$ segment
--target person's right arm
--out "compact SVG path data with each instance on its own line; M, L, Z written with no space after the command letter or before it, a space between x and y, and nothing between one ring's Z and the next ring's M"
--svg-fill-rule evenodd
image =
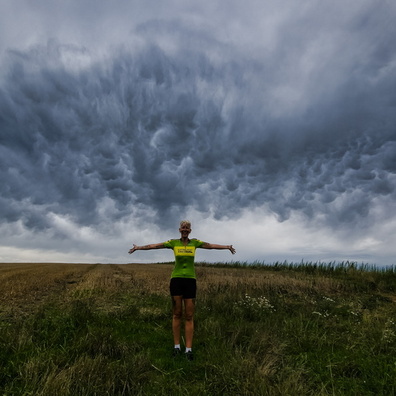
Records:
M141 246L133 245L133 248L130 249L128 253L131 254L137 250L145 250L160 249L165 248L164 243L158 243L156 244L152 244Z

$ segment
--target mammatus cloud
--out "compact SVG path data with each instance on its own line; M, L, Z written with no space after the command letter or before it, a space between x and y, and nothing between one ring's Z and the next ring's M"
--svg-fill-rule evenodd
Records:
M325 27L316 35L311 34L317 27L300 29L300 22L276 36L277 46L267 48L267 52L246 57L244 49L183 24L154 21L143 24L134 31L135 46L114 48L106 57L97 56L87 48L51 40L45 45L36 45L27 50L8 50L2 73L0 89L0 216L8 224L22 224L24 228L66 236L67 232L56 219L65 218L82 227L91 227L106 234L110 225L132 217L137 225L151 220L166 230L191 210L218 220L234 220L247 211L264 207L283 223L295 214L306 222L332 229L346 229L359 234L367 225L378 224L395 212L396 160L396 90L396 45L393 40L383 40L396 31L388 24L386 34L375 24L385 16L383 9L370 20L361 16L346 30L327 32ZM345 46L336 41L342 36L347 38Z

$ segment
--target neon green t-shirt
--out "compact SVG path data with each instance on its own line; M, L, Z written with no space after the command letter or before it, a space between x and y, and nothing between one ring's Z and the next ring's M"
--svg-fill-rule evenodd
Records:
M170 278L196 278L194 265L195 253L196 248L201 247L205 242L195 239L191 239L186 246L185 246L180 239L173 239L163 243L165 247L173 249L175 257L175 265Z

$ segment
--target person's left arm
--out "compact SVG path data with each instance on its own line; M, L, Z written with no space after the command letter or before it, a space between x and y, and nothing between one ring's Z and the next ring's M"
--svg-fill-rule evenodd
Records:
M235 254L236 252L232 245L227 245L213 244L205 242L204 242L201 248L206 249L216 249L220 250L225 249L229 250L232 254Z

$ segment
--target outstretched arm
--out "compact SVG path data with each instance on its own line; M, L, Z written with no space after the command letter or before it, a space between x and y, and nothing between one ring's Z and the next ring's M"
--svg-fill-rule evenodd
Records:
M143 250L160 249L165 248L164 243L159 243L157 244L152 244L141 246L133 245L133 248L130 249L128 253L131 254L137 250Z
M236 253L236 251L233 247L232 245L225 245L213 244L207 243L205 242L201 247L205 249L225 249L230 250L231 253L234 254Z

